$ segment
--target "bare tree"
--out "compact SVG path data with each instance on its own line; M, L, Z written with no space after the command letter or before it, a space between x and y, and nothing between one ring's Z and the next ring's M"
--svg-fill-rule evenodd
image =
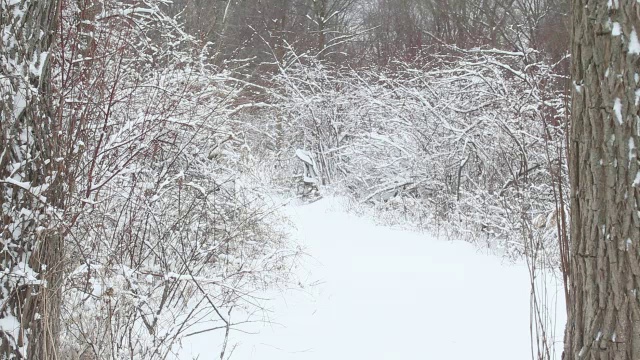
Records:
M639 5L634 1L598 1L573 0L572 5L573 18L572 45L572 72L574 83L572 109L572 128L570 142L571 216L569 321L566 326L564 359L640 359L640 304L637 291L640 278L640 222L638 210L640 206L640 177L637 145L640 141L638 117L638 60L640 53L637 31L640 27Z

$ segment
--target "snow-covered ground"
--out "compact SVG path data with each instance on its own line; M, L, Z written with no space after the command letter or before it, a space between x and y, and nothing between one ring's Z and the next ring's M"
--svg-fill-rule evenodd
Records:
M347 213L336 199L325 199L303 206L288 206L286 210L297 229L297 237L309 255L300 274L304 283L314 285L280 294L271 302L271 323L251 325L241 328L253 334L234 332L230 344L237 343L231 359L282 360L292 359L309 360L346 360L475 359L510 360L531 358L529 300L529 276L525 264L510 264L494 256L484 254L468 243L436 239L424 234L375 225L372 221ZM212 335L202 334L184 343L183 358L220 359L218 342L211 340ZM564 318L558 318L557 329L562 329Z

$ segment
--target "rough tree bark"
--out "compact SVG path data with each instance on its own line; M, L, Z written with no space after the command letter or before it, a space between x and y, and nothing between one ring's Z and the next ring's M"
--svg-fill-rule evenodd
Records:
M62 239L57 219L62 204L61 163L59 156L59 131L54 120L48 61L59 5L58 0L0 0L0 235L0 359L55 359L58 340L62 247Z
M640 3L632 0L572 0L572 72L574 83L572 109L572 126L570 142L571 211L570 280L569 318L565 334L565 347L563 359L625 360L640 359L640 306L638 290L640 286L640 176L638 172L639 118L640 45L637 31L640 31Z

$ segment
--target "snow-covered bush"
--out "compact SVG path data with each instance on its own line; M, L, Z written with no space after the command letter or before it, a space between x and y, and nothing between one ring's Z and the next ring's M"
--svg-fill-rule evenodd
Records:
M565 100L562 89L564 78L555 74L554 65L536 59L538 52L519 53L480 49L470 50L452 49L444 56L435 55L424 65L396 63L389 69L342 69L293 55L270 80L269 105L255 121L263 126L263 132L252 132L253 145L259 146L269 128L278 129L272 149L291 160L297 148L312 152L319 166L323 183L342 188L361 201L380 209L428 226L448 225L474 241L490 241L489 245L514 256L524 255L531 247L550 249L557 260L557 231L551 230L544 219L555 219L559 213L558 192L565 192L567 172L564 164ZM293 174L297 163L293 160L283 172Z
M239 90L229 75L207 65L196 43L160 10L161 0L144 0L131 5L115 1L65 2L62 26L67 31L59 43L58 72L55 76L67 100L61 112L69 121L65 130L76 135L68 156L78 157L80 166L71 174L75 179L72 202L66 206L69 232L64 265L67 276L64 284L62 344L65 357L87 359L121 358L142 359L168 359L178 350L181 339L196 331L218 331L222 353L230 330L261 309L253 297L257 291L288 280L290 265L297 253L296 249L289 248L277 214L257 185L249 182L241 172L246 161L243 140L227 117Z

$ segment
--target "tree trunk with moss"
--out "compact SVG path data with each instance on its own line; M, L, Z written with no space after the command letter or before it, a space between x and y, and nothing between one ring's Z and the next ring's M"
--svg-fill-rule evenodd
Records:
M638 116L640 93L640 45L637 32L640 28L640 2L626 0L572 0L572 57L573 93L570 156L571 199L570 292L568 321L565 336L565 349L563 359L624 360L640 359L640 212L640 177L637 145L640 145Z

